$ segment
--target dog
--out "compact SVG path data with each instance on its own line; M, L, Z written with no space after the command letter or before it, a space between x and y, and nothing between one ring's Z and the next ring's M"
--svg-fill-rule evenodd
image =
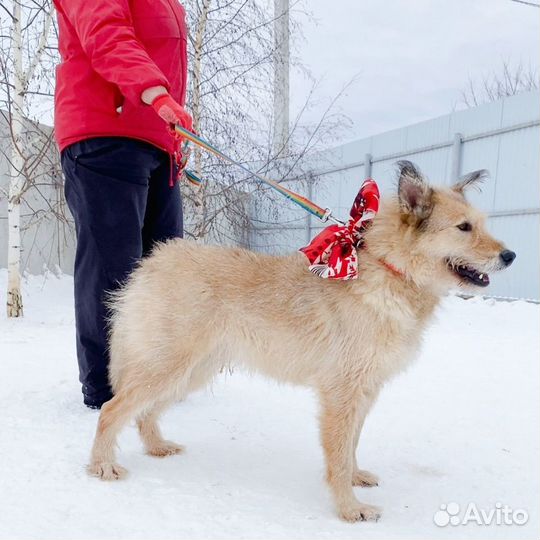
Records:
M157 423L159 415L171 404L207 384L225 364L239 364L277 380L314 388L320 399L320 433L326 460L326 476L339 516L346 521L378 520L380 509L357 501L352 486L376 486L377 476L358 467L355 454L362 425L383 384L406 367L418 352L423 332L441 298L455 287L479 288L489 284L489 273L510 266L516 255L486 231L485 217L465 200L466 191L486 177L486 170L469 173L450 188L432 188L417 167L409 161L398 162L398 196L382 203L359 251L359 278L347 281L325 280L309 272L305 255L272 256L243 249L203 245L179 239L157 246L111 299L110 378L115 396L102 407L87 472L104 480L118 479L127 472L115 462L115 446L118 432L134 417L148 455L165 456L180 453L184 448L163 438Z

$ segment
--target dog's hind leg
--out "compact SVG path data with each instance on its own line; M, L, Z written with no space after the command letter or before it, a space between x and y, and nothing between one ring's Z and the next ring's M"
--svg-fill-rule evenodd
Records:
M339 381L321 391L321 436L327 464L327 480L331 488L340 517L346 521L377 520L380 516L380 511L375 507L360 503L356 498L353 492L351 480L353 473L353 460L352 449L354 441L355 429L359 422L359 414L365 403L359 402L357 390L345 381Z
M160 415L173 401L184 398L188 393L205 386L217 370L219 366L209 352L204 354L193 355L190 361L185 364L191 366L185 373L183 378L179 376L180 382L175 385L173 393L170 398L158 401L150 408L141 413L137 420L139 432L147 453L156 457L164 457L184 452L184 447L173 442L165 440L162 435L158 423L158 419Z
M169 401L164 401L157 404L152 408L146 411L139 416L137 420L137 424L141 438L144 444L147 454L157 457L165 457L183 452L184 447L173 442L165 440L162 435L158 423L159 416L170 403Z

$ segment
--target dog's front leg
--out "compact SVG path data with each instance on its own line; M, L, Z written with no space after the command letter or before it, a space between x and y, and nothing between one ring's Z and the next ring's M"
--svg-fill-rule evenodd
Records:
M366 417L370 410L377 396L377 392L366 394L364 394L360 401L358 409L358 420L355 431L352 450L353 461L352 486L368 487L377 486L378 484L378 477L372 473L368 471L360 469L357 462L356 453L360 436Z
M362 520L377 520L380 516L380 511L375 507L360 503L356 498L353 492L351 480L353 473L353 454L351 450L355 441L355 430L359 423L359 417L362 409L365 405L363 401L358 399L358 393L356 388L351 388L347 381L342 383L336 381L332 386L321 390L321 437L326 459L327 471L327 480L332 491L339 515L343 519L352 522Z

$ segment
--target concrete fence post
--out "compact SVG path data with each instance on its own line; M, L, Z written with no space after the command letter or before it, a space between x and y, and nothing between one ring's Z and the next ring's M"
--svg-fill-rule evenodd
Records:
M366 153L364 157L364 169L365 173L364 175L365 179L371 178L372 174L372 156L370 153Z
M463 135L460 133L455 133L451 150L451 162L449 184L454 183L459 177L461 173L461 159L462 147Z

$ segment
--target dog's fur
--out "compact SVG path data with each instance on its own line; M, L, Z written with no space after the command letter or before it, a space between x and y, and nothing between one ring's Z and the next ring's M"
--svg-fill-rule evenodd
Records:
M359 278L353 281L324 280L309 272L306 257L299 253L279 258L243 250L199 245L180 239L158 246L133 274L126 285L114 296L110 352L110 379L116 396L102 407L88 472L106 480L120 478L126 471L115 462L114 448L119 430L135 417L148 454L160 457L181 452L183 447L163 439L157 424L158 415L173 402L206 385L224 365L235 362L281 381L313 387L321 398L320 431L327 464L327 478L340 516L347 521L379 519L379 509L357 501L352 486L377 486L377 477L357 467L355 453L362 425L384 382L407 366L419 348L422 333L440 298L451 288L464 284L454 270L459 264L467 264L484 273L505 267L500 257L503 245L487 233L483 216L466 202L463 191L483 176L485 171L473 172L451 189L431 188L411 162L399 162L398 197L384 204L365 237L365 245L359 252ZM469 232L458 229L465 221L473 227ZM404 273L393 272L388 264Z

